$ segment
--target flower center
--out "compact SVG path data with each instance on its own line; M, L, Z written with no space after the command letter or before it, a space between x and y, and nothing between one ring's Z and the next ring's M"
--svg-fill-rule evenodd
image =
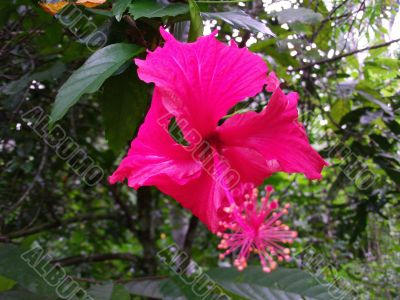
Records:
M212 133L205 137L205 141L206 141L213 147L218 147L220 143L220 139L219 134L217 131L212 132Z

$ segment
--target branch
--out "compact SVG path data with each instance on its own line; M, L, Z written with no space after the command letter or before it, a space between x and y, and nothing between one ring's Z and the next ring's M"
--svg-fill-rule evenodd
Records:
M193 215L192 215L190 219L188 229L185 238L183 246L183 251L190 255L192 246L196 235L196 230L198 226L198 222L199 222L198 218Z
M332 10L326 18L321 22L319 27L317 29L313 34L310 40L312 42L315 40L318 35L322 30L326 23L331 19L333 15L338 9L344 5L345 5L348 0L344 0L343 2L334 8Z
M186 270L190 263L191 259L192 249L193 243L195 239L196 234L196 230L198 226L199 221L198 218L193 215L192 215L190 219L188 229L185 238L182 251L188 255L183 262L179 262L177 263L182 263L181 268Z
M150 274L155 274L157 270L157 261L156 257L157 247L155 234L156 228L154 222L153 212L155 207L155 198L153 198L150 187L145 186L138 189L137 194L137 202L138 218L137 222L139 226L137 233L137 237L143 248L143 257L140 262L141 264L141 268L145 273Z
M56 263L61 265L62 266L66 266L75 265L83 263L102 262L102 261L113 260L122 260L126 261L137 262L139 258L136 256L129 253L109 253L105 254L100 254L84 255L80 255L59 259L53 260L52 263Z
M309 64L293 69L293 71L297 71L307 69L312 67L315 65L319 65L327 63L330 63L341 59L342 58L354 55L355 54L362 52L379 48L385 47L397 42L400 42L400 38L398 39L397 39L380 44L375 45L367 47L350 52L339 55L331 58L313 62Z
M134 33L135 38L136 36L137 42L136 40L137 44L138 44L146 48L148 46L146 41L141 30L138 27L134 19L128 15L124 15L123 18L128 24L131 28Z
M120 207L124 214L126 219L126 223L128 227L128 228L134 235L138 232L136 232L134 219L132 215L132 213L129 206L120 198L118 190L118 187L115 185L111 190L111 192L113 196L115 201L119 207Z
M31 228L25 229L10 233L5 236L0 236L0 240L4 239L7 240L15 238L22 237L34 234L41 231L55 228L65 226L69 224L86 221L109 220L118 220L120 215L110 215L112 214L104 215L95 215L87 214L60 221L51 222L39 225Z

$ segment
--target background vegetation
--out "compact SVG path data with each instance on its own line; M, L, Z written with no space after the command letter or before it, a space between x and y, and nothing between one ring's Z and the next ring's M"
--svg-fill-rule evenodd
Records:
M327 292L305 292L316 283L309 278L319 277L349 293L349 299L399 299L400 274L400 228L399 224L400 164L399 158L400 118L399 3L386 0L327 1L317 0L270 1L200 1L110 0L98 7L75 6L86 17L70 26L67 19L56 18L33 0L0 1L0 100L1 131L0 142L0 299L55 299L52 288L43 284L17 254L38 244L96 299L132 299L139 296L197 299L192 293L155 254L174 242L191 256L232 298L259 299L279 299L283 297L319 299L330 299ZM124 154L147 110L151 97L151 88L138 80L131 57L145 57L145 48L152 50L163 43L157 28L162 24L182 40L192 39L202 31L200 16L204 23L204 33L219 28L218 39L224 42L235 39L239 45L260 54L284 82L285 89L300 92L299 112L313 144L332 165L324 171L324 179L313 183L298 175L276 174L265 182L274 185L280 199L294 204L288 219L291 227L299 231L299 238L293 246L298 256L271 275L262 275L257 266L239 275L232 270L228 273L218 261L217 239L175 202L152 188L141 188L137 193L123 185L111 186L106 181ZM91 186L75 173L74 164L61 159L53 147L34 131L21 115L38 106L63 128L66 134L101 167L105 175L99 183ZM237 106L260 110L269 101L267 92ZM319 266L306 264L310 250L324 260ZM101 32L106 39L93 39L92 32ZM91 57L85 68L79 68Z

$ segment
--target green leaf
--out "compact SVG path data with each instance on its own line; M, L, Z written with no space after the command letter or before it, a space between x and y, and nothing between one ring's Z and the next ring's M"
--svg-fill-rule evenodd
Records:
M203 25L200 13L200 10L198 6L194 0L189 0L189 4L190 20L191 20L190 25L189 36L188 40L191 42L196 40L199 36L202 36L203 32Z
M256 33L260 32L272 36L276 35L263 23L253 18L244 12L240 10L235 11L224 12L206 13L202 13L201 16L206 19L220 19L231 25L236 28L243 29Z
M15 281L7 278L0 275L0 292L2 292L10 290L16 283Z
M280 24L289 23L293 23L298 22L308 24L313 24L317 23L321 21L323 17L320 13L317 13L310 9L306 8L299 8L295 9L293 8L289 8L276 13L276 15Z
M143 116L148 103L148 86L138 78L137 73L135 68L131 67L121 74L110 78L105 82L103 93L100 100L106 136L110 147L115 153L119 153L128 143L132 139L137 127Z
M125 287L131 294L146 297L161 299L163 295L162 294L160 290L162 284L169 281L168 279L144 279L142 280L135 280L125 284Z
M138 19L142 17L150 18L154 18L165 17L170 16L170 17L188 13L189 9L188 5L180 3L175 3L165 6L162 5L152 0L137 0L129 6L129 12L133 17L134 19Z
M107 78L111 76L115 72L128 60L142 52L142 49L135 45L123 43L118 43L107 46L97 51L77 70L76 70L60 89L57 95L51 114L51 124L53 124L64 116L70 107L72 107L85 94L93 93L97 91Z
M0 293L0 300L50 300L49 298L44 298L43 296L37 295L25 290L11 290L13 291L1 292ZM50 299L52 300L57 298L55 297Z
M45 280L38 275L34 269L29 266L28 262L24 261L22 258L24 251L20 247L10 244L0 244L0 275L12 280L16 281L19 285L28 291L35 294L44 296L41 299L47 299L47 297L55 295L54 290L47 284Z
M318 299L324 300L335 299L328 291L329 285L321 283L315 279L307 272L297 269L290 269L280 268L268 274L262 272L261 267L251 267L251 266L240 272L233 268L216 268L207 273L210 277L227 290L246 299L254 300L259 299L307 299L311 300ZM334 289L330 287L331 291Z
M337 123L335 124L339 124L343 116L350 112L351 108L351 104L349 100L339 99L333 104L333 105L330 111L330 112L332 119Z
M380 154L377 155L373 157L374 162L380 166L393 181L394 182L398 185L400 185L400 165L399 161L395 158L394 157L390 157L390 155Z
M197 277L184 277L176 275L169 278L161 279L152 279L136 280L128 283L124 286L131 294L158 299L179 299L183 300L210 299L227 299L220 296L228 293L224 290L212 280L204 273L202 273ZM238 299L236 297L230 299Z
M88 292L90 296L91 296L96 300L130 300L130 296L129 293L125 287L119 284L116 284L112 282L108 282L108 283L100 285L92 285Z
M125 11L128 7L131 2L131 0L117 0L117 1L113 3L112 12L113 14L116 18L118 22L122 19L122 16Z

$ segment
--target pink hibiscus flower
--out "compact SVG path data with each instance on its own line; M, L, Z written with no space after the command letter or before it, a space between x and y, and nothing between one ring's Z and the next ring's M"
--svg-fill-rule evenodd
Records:
M235 43L228 46L218 41L213 34L199 38L195 43L181 43L161 27L161 33L165 41L165 45L148 54L145 60L136 59L139 77L146 82L155 84L151 107L137 136L132 142L129 152L113 175L109 179L111 184L128 179L128 185L136 189L141 186L153 185L166 194L174 198L195 215L215 233L218 229L219 213L222 208L228 205L225 187L237 194L238 201L243 198L237 187L239 182L248 182L257 186L274 172L303 173L310 179L321 179L321 171L326 163L310 145L303 127L298 123L297 102L298 97L296 93L285 94L279 87L279 81L273 73L267 76L268 69L262 58L243 48L238 48ZM219 125L221 120L235 104L262 91L267 83L267 90L274 92L266 108L261 113L251 112L235 115ZM180 128L188 145L178 144L167 130L173 116ZM217 163L224 165L219 168L223 174L223 180L215 172Z

